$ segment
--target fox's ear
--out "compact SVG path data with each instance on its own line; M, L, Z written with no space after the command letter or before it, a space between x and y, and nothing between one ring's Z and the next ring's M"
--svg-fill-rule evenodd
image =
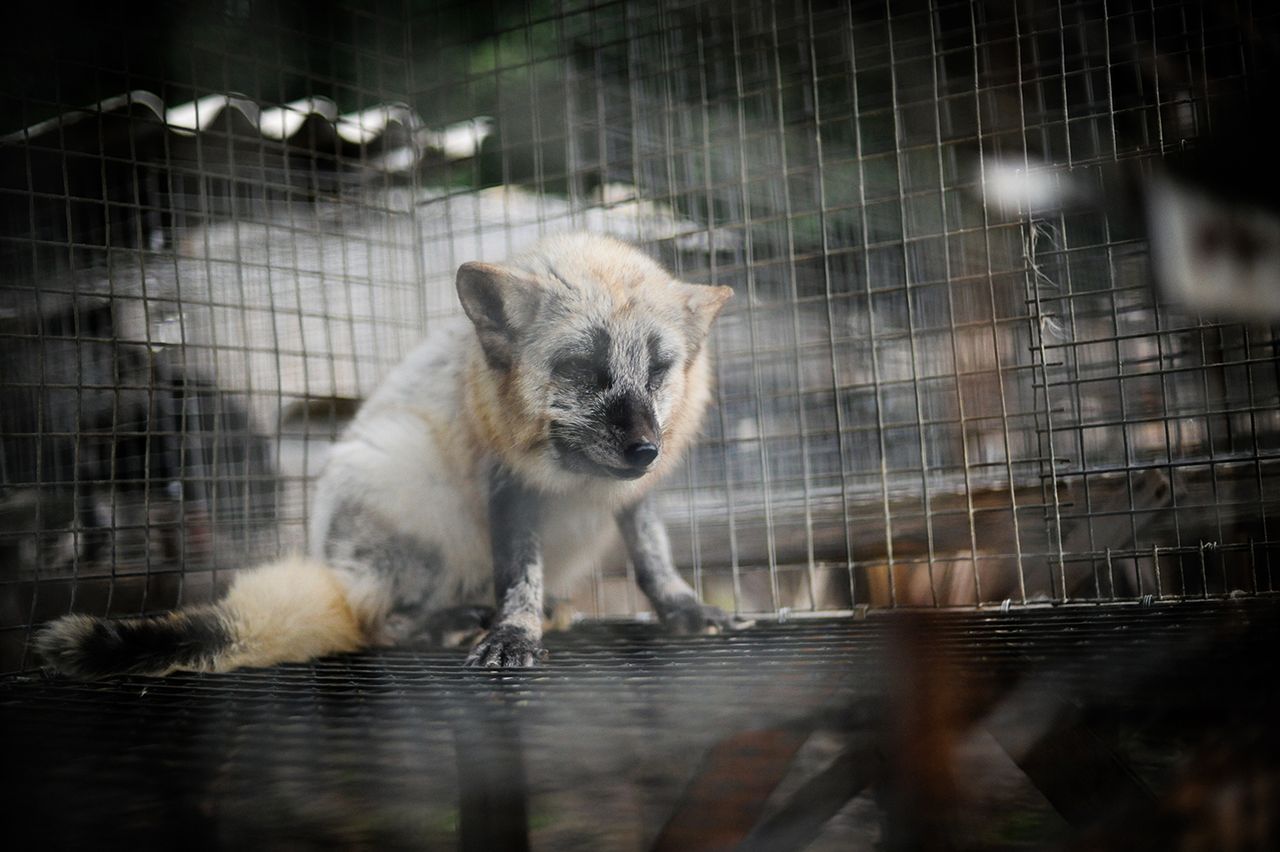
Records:
M712 323L716 318L725 304L733 295L731 287L681 284L683 295L689 320L690 340L695 350L700 347L709 332Z
M539 291L535 282L519 276L500 266L477 262L467 262L459 268L456 279L456 287L463 310L473 323L489 364L494 369L508 369L513 362L517 342L521 334L531 323L536 313L539 300Z

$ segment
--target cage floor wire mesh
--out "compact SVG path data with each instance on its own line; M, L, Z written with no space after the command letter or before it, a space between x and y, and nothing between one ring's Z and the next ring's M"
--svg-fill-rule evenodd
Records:
M0 117L0 674L34 670L32 630L67 611L125 617L210 600L245 566L303 546L313 479L329 447L384 374L441 321L458 313L452 275L464 260L498 261L545 234L580 228L635 241L686 280L731 285L738 296L715 332L717 394L700 442L659 496L679 567L706 601L748 616L821 619L703 645L608 633L599 658L588 651L595 632L561 638L574 696L595 677L681 661L694 649L750 647L759 667L690 673L743 705L734 726L781 723L753 710L791 665L805 683L782 700L816 708L866 671L859 623L829 620L878 609L1035 610L1024 616L954 615L977 649L1048 630L1050 648L1114 628L1167 636L1161 624L1269 610L1277 545L1280 373L1276 336L1277 170L1269 145L1280 15L1267 4L1173 0L974 2L556 0L511 4L251 2L138 5L131 15L45 3L20 10L4 33ZM13 682L5 713L49 706L66 748L100 749L61 721L114 708L178 727L189 711L228 727L261 710L242 747L305 705L303 732L324 712L328 679L393 692L428 683L430 715L485 689L445 675L446 659L408 652L237 677L79 688ZM238 770L192 740L193 792L181 811L195 821L249 778L345 772L343 749ZM631 620L648 610L624 557L603 559L585 588L549 589L589 621ZM457 815L414 813L413 838L454 843ZM682 735L696 742L717 715L691 703ZM365 737L380 755L405 743L337 725L325 735ZM1126 604L1218 601L1149 618ZM450 772L411 781L423 799L460 782ZM1127 663L1103 653L1080 663L1110 677ZM352 696L333 700L337 718L363 718ZM388 710L402 728L425 711L415 704ZM414 753L449 744L446 724ZM1155 701L1176 703L1182 687L1167 681ZM625 699L648 708L643 677ZM75 785L73 769L45 783ZM200 703L225 687L228 704Z
M645 625L599 626L552 637L553 666L497 677L459 669L461 654L403 650L223 675L129 678L109 683L10 682L0 688L0 742L25 781L3 800L7 836L49 848L87 844L206 848L610 848L703 849L1168 848L1203 837L1207 848L1265 849L1275 836L1277 744L1273 728L1280 620L1274 598L1244 602L1025 611L1020 613L897 615L776 625L730 636L672 639ZM1239 845L1221 842L1244 830Z

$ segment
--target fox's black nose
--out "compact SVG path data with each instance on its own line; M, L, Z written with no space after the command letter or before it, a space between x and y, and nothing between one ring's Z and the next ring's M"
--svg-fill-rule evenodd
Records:
M659 455L659 448L650 441L640 441L630 445L624 450L623 457L627 464L634 468L644 468L650 465Z

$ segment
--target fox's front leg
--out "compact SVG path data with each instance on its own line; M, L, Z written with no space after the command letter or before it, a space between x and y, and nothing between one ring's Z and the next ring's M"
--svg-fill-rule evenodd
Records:
M543 571L540 541L538 537L539 501L537 496L504 472L496 470L491 479L489 505L489 522L497 611L493 626L483 640L478 643L466 660L467 666L487 668L529 667L547 654L541 645L543 602Z
M728 629L735 620L719 608L700 602L694 591L675 569L665 525L655 509L651 498L647 497L635 505L621 510L617 515L617 521L635 569L639 586L665 624L675 632L688 633Z

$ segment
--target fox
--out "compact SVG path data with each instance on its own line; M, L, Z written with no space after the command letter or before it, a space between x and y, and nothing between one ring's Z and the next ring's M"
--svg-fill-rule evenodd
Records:
M639 249L613 238L585 233L553 235L500 264L468 262L458 267L455 284L463 316L441 321L366 400L330 452L314 486L305 551L239 573L221 600L159 614L114 620L73 613L51 621L34 636L35 650L50 670L79 680L126 674L160 676L177 671L217 672L295 662L371 648L467 637L473 643L463 665L483 669L527 668L543 661L544 575L572 588L621 536L640 588L665 626L677 632L716 632L736 626L732 615L701 601L674 565L668 535L654 501L654 487L672 472L696 436L713 392L708 335L733 289L681 282Z

